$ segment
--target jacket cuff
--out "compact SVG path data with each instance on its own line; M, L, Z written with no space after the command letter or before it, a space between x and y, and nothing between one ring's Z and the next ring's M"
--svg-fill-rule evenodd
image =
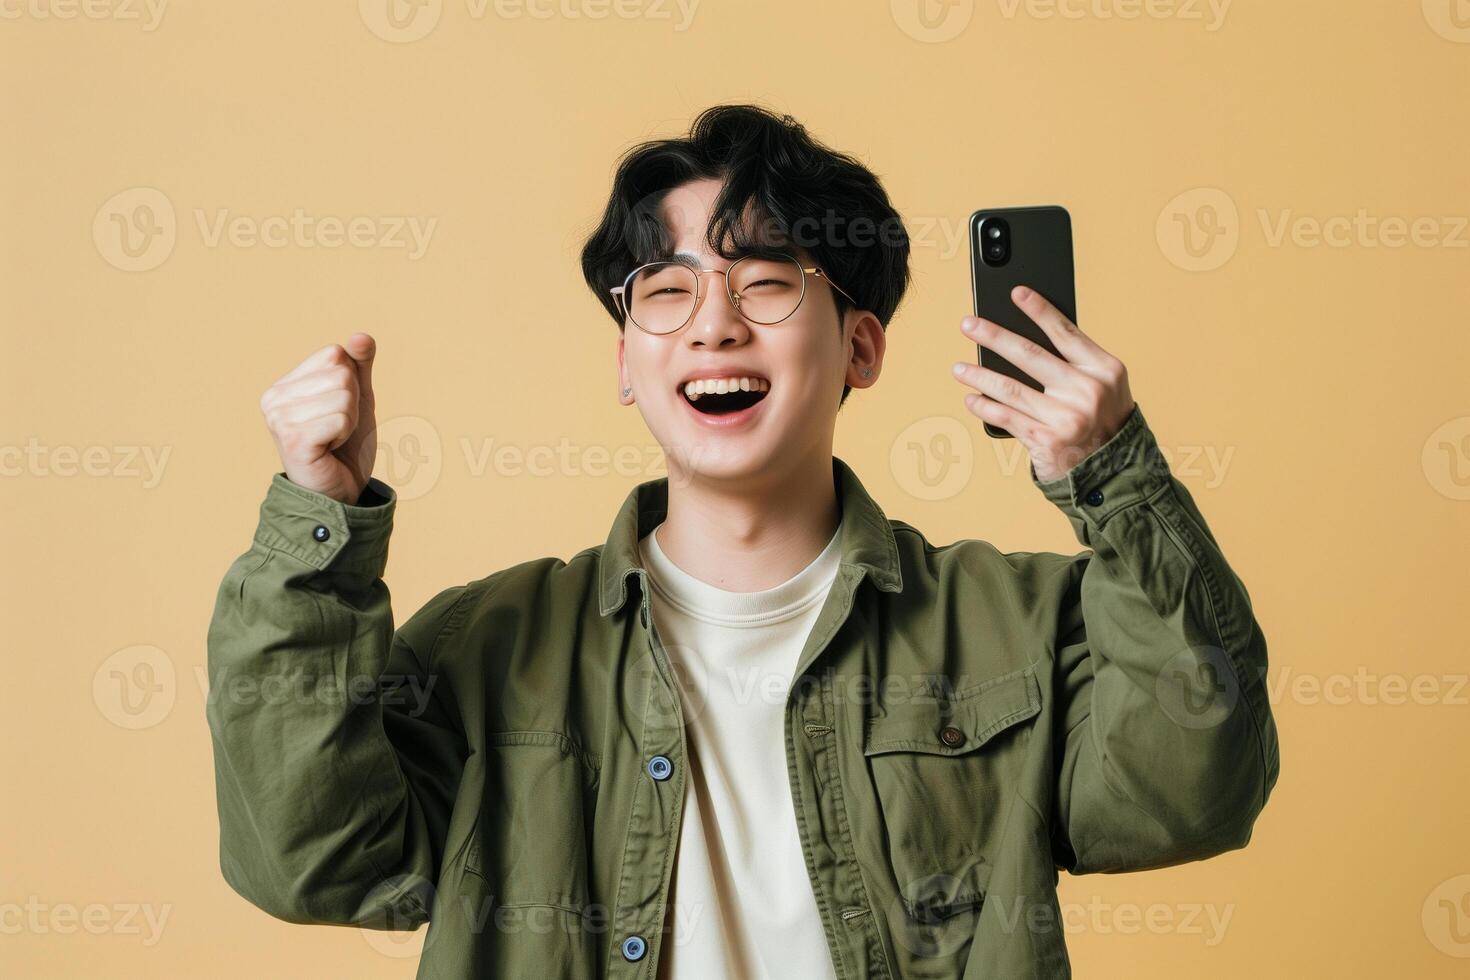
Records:
M1170 470L1136 402L1119 431L1061 477L1045 482L1037 480L1035 470L1031 469L1032 480L1045 496L1065 512L1073 523L1099 528L1113 514L1151 496L1169 482Z
M275 473L261 508L254 540L261 545L292 556L317 569L362 574L374 579L381 578L386 568L389 541L397 496L391 487L371 477L356 505L349 505L291 482L284 472Z

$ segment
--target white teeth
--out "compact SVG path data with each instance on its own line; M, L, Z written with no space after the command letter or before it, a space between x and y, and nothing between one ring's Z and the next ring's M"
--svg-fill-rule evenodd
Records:
M723 394L735 391L769 391L769 382L759 378L741 377L737 378L701 379L688 382L684 387L684 392L692 402L703 394L718 393Z

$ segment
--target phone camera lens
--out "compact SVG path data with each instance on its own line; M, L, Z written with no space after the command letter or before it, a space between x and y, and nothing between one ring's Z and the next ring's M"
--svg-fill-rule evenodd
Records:
M1009 262L1011 251L1010 230L1007 221L998 217L987 217L980 226L976 245L978 253L985 264L994 267L1003 266Z

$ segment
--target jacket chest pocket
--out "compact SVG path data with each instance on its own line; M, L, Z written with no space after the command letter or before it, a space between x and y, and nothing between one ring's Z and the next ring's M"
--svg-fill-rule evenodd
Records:
M496 907L550 907L581 915L588 902L588 839L598 780L596 765L582 754L568 737L557 732L494 732L488 739L484 798L465 855L465 870L484 880L489 892L488 901Z
M1042 705L1033 666L989 680L951 697L891 703L866 723L864 751L880 804L891 864L906 912L918 920L935 921L981 905L987 890L990 871L1022 771L1033 720Z

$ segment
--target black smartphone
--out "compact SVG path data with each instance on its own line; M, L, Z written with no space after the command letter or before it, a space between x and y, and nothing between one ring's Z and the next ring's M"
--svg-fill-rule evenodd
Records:
M1072 321L1077 324L1071 223L1069 213L1058 205L987 209L975 211L970 220L972 285L975 314L1030 339L1052 353L1061 356L1046 334L1011 301L1011 291L1020 284L1032 288ZM1044 386L996 353L977 344L977 354L980 365L1010 376L1040 391ZM985 421L984 430L993 438L1010 438L1012 434Z

